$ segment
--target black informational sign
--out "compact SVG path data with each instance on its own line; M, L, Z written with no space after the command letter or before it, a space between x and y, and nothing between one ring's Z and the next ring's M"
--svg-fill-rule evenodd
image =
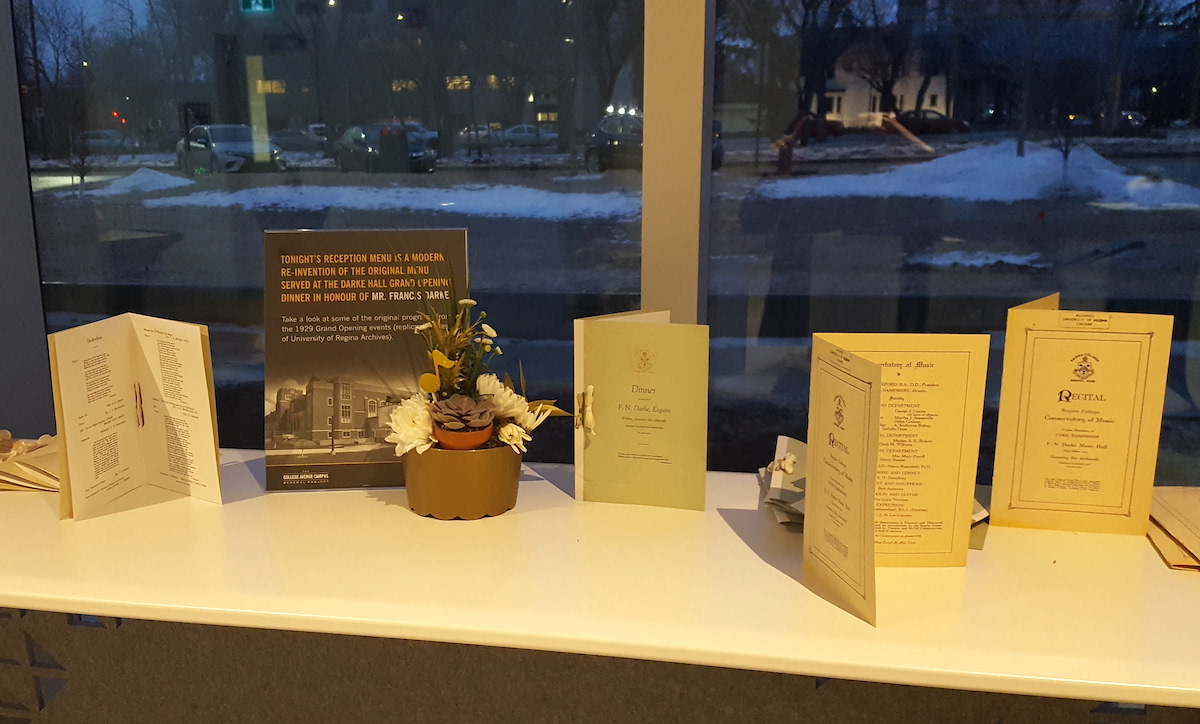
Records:
M265 335L265 441L268 490L402 486L403 470L393 444L384 441L391 431L387 424L393 405L418 391L417 378L429 366L424 338L414 332L425 314L452 315L467 292L466 230L356 231L267 231L265 237L264 323Z

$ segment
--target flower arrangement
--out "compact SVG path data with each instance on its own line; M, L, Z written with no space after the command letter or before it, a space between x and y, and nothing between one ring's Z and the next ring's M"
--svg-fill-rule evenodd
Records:
M476 302L470 299L461 299L456 314L444 320L435 314L423 314L423 322L414 331L425 338L430 369L419 377L420 391L393 408L389 422L392 433L385 441L395 444L398 458L411 451L421 454L435 446L451 449L475 449L508 445L516 452L526 452L525 443L531 439L530 433L549 417L569 415L550 400L529 401L515 391L511 379L501 380L488 370L488 362L503 351L496 342L497 332L484 321L487 312L475 312ZM524 392L524 374L520 381Z

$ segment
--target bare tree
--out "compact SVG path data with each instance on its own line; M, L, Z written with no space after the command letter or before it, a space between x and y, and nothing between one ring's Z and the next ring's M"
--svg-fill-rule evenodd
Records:
M871 88L880 94L881 103L880 112L893 113L896 109L894 88L897 82L909 73L910 45L911 38L909 28L890 16L889 8L880 0L868 0L862 3L867 27L860 33L860 37L840 56L839 65L845 70L866 81Z

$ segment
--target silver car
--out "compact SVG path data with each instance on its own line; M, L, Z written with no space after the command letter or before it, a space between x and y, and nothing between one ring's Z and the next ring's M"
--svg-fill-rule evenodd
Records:
M535 125L529 124L524 124L511 127L498 134L499 139L506 147L552 145L558 142L558 135L555 131L544 130Z
M176 159L178 168L188 175L196 175L202 173L233 173L245 170L259 169L284 171L287 166L278 146L269 142L256 144L251 126L240 124L199 125L190 130L187 137L176 144Z

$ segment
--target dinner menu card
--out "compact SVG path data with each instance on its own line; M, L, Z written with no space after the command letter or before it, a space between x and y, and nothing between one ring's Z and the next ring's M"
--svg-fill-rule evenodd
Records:
M182 496L190 496L220 504L219 459L213 379L207 327L134 314L125 314L49 335L49 344L58 438L61 518L85 518Z
M574 385L577 414L575 436L575 476L577 500L655 505L703 510L705 502L707 447L708 378L708 326L671 323L668 311L634 312L574 320Z
M811 374L805 508L803 569L805 585L822 597L874 626L876 619L875 582L875 506L882 379L882 366L835 344L820 334L814 336Z
M991 518L998 525L1140 535L1147 534L1173 324L1172 316L1059 310L1058 294L1009 310L998 426Z

